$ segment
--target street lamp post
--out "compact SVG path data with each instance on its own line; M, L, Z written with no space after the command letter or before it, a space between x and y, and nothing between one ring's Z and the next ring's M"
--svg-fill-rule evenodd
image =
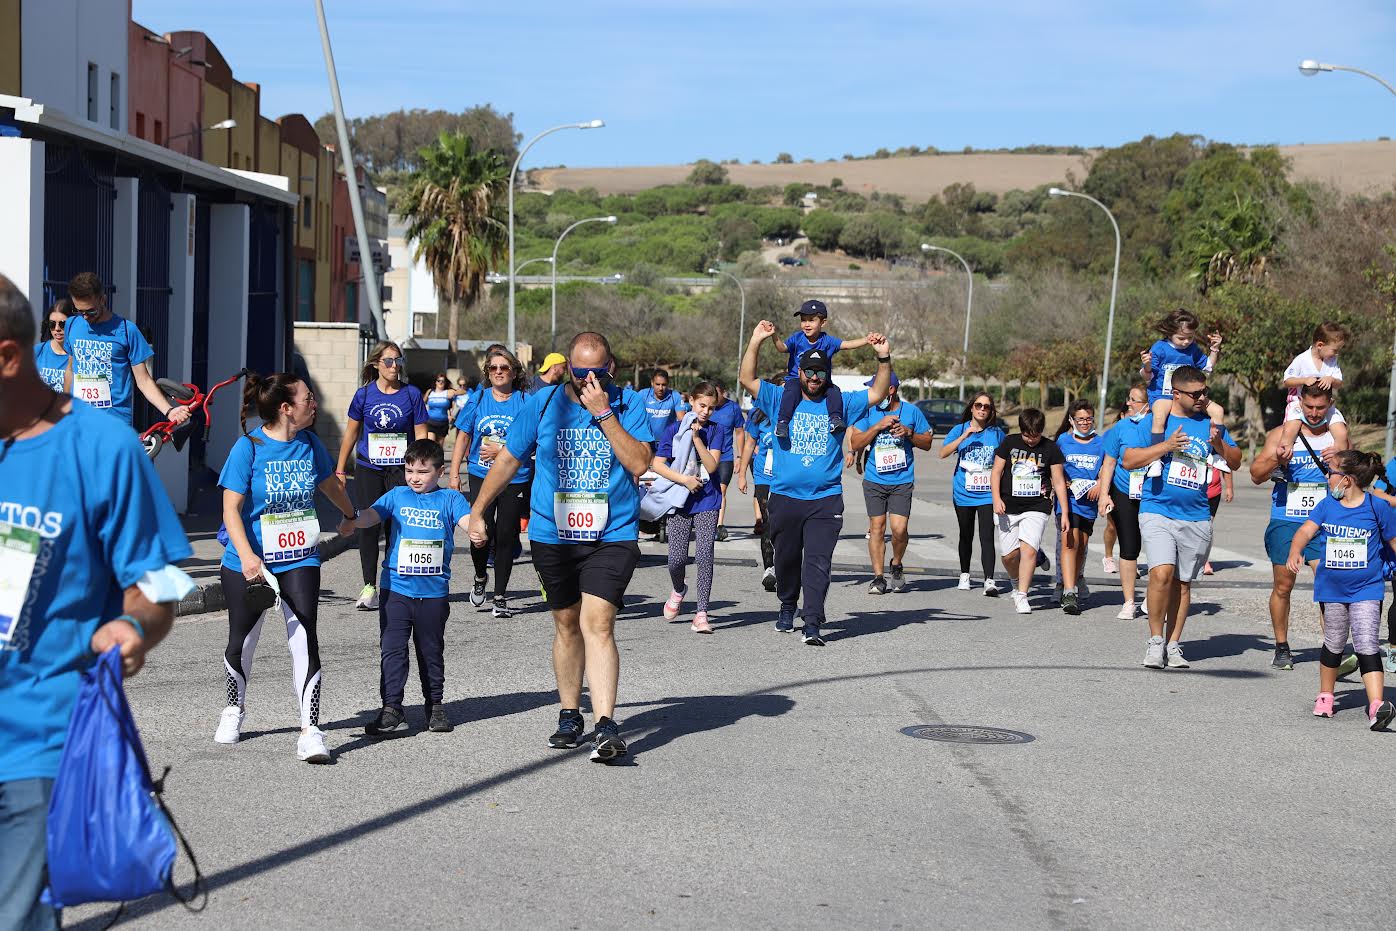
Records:
M1393 454L1393 448L1396 444L1396 336L1394 336L1388 402L1388 413L1385 436L1385 459L1390 460ZM1396 87L1373 73L1354 67L1337 65L1310 60L1303 60L1299 66L1300 73L1309 78L1322 72L1343 71L1359 74L1375 81L1396 96Z
M951 250L922 242L921 248L924 253L933 251L945 253L957 259L964 268L967 275L967 305L960 371L959 400L965 401L965 380L972 308L973 288L973 273L967 261L959 254Z
M236 128L238 124L235 119L230 118L222 120L200 130L192 130L184 132L172 134L166 137L165 144L169 143L176 139L194 135L198 133Z
M729 272L723 271L717 268L709 268L706 272L710 275L720 275L731 279L739 289L740 301L739 326L737 344L737 372L735 398L740 408L742 386L740 378L741 363L745 347L745 291L741 280Z
M515 175L523 158L532 146L547 135L566 129L587 129L604 127L604 121L597 119L585 122L562 124L543 131L533 137L520 151L511 168L508 184L508 259L510 266L507 318L507 338L510 351L515 351L516 343L515 289L515 276L513 265L515 258L515 236L514 183Z
M563 240L571 231L584 224L601 222L614 225L618 218L613 216L587 218L575 222L566 228L558 237L550 260L552 267L552 281L551 285L552 295L550 352L556 352L557 320L557 254ZM512 341L513 326L511 314L510 332ZM513 279L511 275L511 288Z
M1099 416L1103 418L1107 400L1108 383L1113 339L1113 329L1120 264L1121 248L1121 237L1119 228L1115 218L1111 212L1102 202L1086 194L1053 187L1047 193L1052 197L1078 197L1089 201L1101 209L1110 220L1115 234L1115 251L1114 262L1103 366L1100 384Z
M545 256L528 260L515 267L513 273L514 275L518 275L523 269L529 265L540 262L545 263L553 263L553 257Z

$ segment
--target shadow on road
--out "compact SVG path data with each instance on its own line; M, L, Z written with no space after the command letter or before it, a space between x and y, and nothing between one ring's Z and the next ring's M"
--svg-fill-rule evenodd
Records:
M444 702L443 706L451 723L458 727L474 722L531 711L557 704L556 690L510 693L491 696L477 696ZM426 729L421 705L410 699L405 705L408 728L389 735L377 736L363 735L335 748L334 755L338 759L361 748L420 733ZM353 717L322 725L325 731L338 731L361 728L375 719L378 708L362 710Z
M695 696L632 704L622 703L617 708L633 708L650 706L648 710L624 718L623 725L627 737L631 757L656 750L684 736L725 728L751 716L772 717L783 715L795 707L794 700L783 694L756 694Z
M951 611L933 607L894 611L856 612L826 623L823 629L826 634L837 634L826 638L831 641L890 632L909 624L925 624L929 622L945 622L987 620L989 616Z

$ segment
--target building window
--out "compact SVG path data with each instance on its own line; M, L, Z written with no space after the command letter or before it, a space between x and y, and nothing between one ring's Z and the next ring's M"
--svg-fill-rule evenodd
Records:
M297 320L306 321L314 321L314 302L315 272L313 260L300 260L298 264L297 315Z
M154 132L154 136L153 140L156 145L164 145L164 134L162 121L158 120L153 120Z
M135 117L135 134L138 138L145 139L145 119L144 114L138 111Z
M97 122L98 118L98 67L95 63L89 62L87 68L87 118L93 122Z
M313 201L311 195L304 195L302 201L302 225L306 228L312 228L313 220L312 221Z
M359 319L358 308L358 282L348 282L346 285L346 301L344 322L355 322Z
M122 129L121 122L121 82L120 75L114 72L110 76L110 127L114 130L120 131Z

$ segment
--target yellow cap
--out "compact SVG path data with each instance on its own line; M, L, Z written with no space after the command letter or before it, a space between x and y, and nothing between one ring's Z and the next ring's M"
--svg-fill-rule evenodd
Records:
M555 352L549 354L544 358L540 367L540 371L545 371L555 365L560 364L565 364L567 360L562 354Z

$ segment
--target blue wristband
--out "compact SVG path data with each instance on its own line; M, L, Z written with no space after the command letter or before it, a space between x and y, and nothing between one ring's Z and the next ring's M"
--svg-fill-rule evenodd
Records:
M143 641L146 635L142 625L136 618L128 614L124 614L112 619L125 621L131 625L136 631Z
M614 411L609 409L601 415L594 417L594 423L599 424L614 416Z

